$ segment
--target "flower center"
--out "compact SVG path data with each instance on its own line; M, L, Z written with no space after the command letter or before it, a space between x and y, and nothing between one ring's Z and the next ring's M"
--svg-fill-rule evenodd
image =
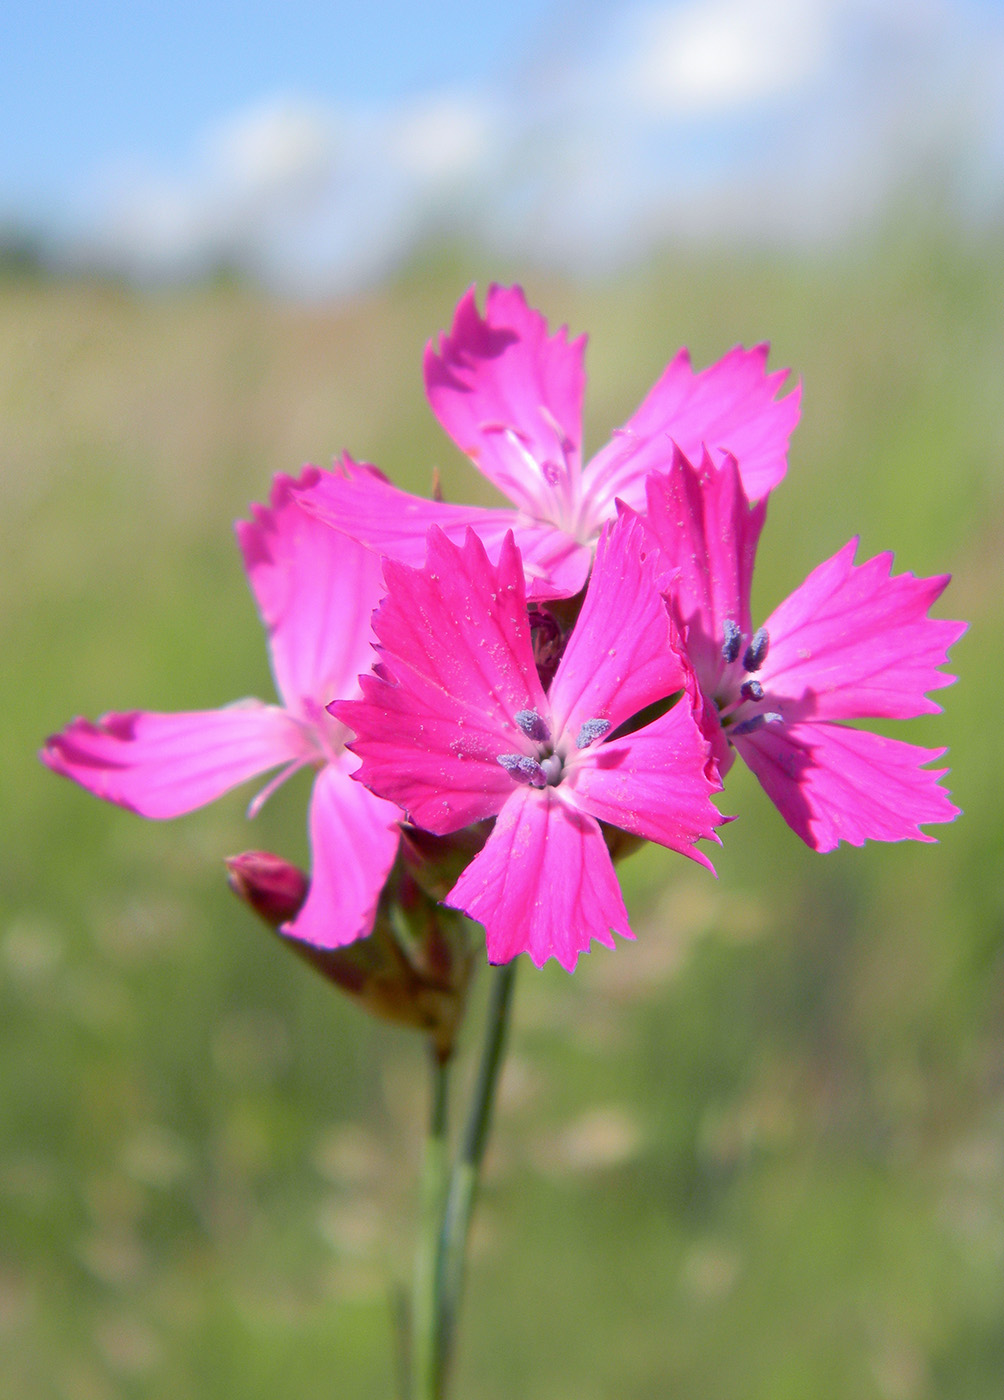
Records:
M757 705L765 700L765 690L763 684L751 674L761 669L768 655L770 640L766 627L756 629L743 651L743 631L734 620L726 620L723 628L724 636L721 652L727 668L733 668L742 651L741 668L746 677L739 682L737 696L734 686L738 678L734 669L729 670L722 676L723 686L715 700L722 726L728 733L729 740L753 732L766 724L783 723L782 714L772 711L762 711L740 718L739 713L745 704Z
M496 756L496 761L509 772L515 782L524 783L537 788L559 785L564 775L567 753L561 750L567 746L554 746L549 725L536 710L521 710L514 715L515 724L538 746L536 756L516 753L503 753ZM584 749L605 735L610 728L610 720L592 717L581 724L575 742L576 749Z

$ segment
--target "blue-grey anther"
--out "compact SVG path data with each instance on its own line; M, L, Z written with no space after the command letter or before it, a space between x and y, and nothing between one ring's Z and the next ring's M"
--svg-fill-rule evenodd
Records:
M548 786L548 775L539 763L534 759L528 756L519 754L499 754L496 760L517 780L523 780L533 787L542 788Z
M744 681L740 688L740 693L743 700L759 702L764 698L764 689L761 683L753 679Z
M728 739L732 739L753 733L766 725L783 723L783 716L776 712L769 712L756 715L727 730Z
M537 742L546 743L550 740L550 731L546 722L535 710L525 709L516 713L514 717L515 722L528 737Z
M593 718L585 721L580 727L576 740L576 745L580 749L584 748L607 732L611 728L611 723L608 719Z
M754 672L760 669L767 657L769 646L769 636L766 628L761 627L754 634L743 656L743 668L748 672Z
M722 655L727 664L731 664L738 657L742 641L742 630L734 620L725 620L724 625L724 642L722 648Z

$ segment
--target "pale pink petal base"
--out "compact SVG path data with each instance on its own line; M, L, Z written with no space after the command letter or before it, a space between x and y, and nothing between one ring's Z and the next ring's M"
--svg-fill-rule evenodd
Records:
M859 847L866 840L935 840L920 829L925 824L952 821L959 813L938 781L947 770L924 767L944 754L944 749L928 749L828 722L784 725L768 725L735 741L736 747L790 827L813 849L823 852L835 849L840 840Z
M309 826L312 856L308 897L293 923L282 926L283 933L320 948L341 947L371 933L378 900L397 853L399 838L399 809L369 792L349 776L356 762L347 755L340 760L326 765L317 776L310 799Z
M629 939L633 937L612 863L597 822L565 801L557 788L515 790L499 815L488 841L444 902L485 925L489 961L501 965L525 950L538 968L553 956L565 970L573 971L579 955L588 951L593 940L612 948L612 931Z
M174 713L138 711L106 714L96 723L77 718L61 732L49 738L39 757L53 770L72 779L92 793L151 819L167 819L195 810L242 783L283 763L306 762L319 756L306 731L285 710L253 700L216 710Z

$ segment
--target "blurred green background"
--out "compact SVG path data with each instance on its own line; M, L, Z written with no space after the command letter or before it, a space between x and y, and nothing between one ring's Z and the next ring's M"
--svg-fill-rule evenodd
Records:
M590 332L587 443L593 450L626 417L681 342L703 366L738 341L773 340L772 365L791 365L804 382L804 414L762 543L754 612L759 617L856 532L865 557L891 547L899 569L956 575L940 613L972 621L954 657L962 682L940 695L947 713L890 729L916 743L951 746L951 787L965 815L932 845L871 846L819 856L802 847L740 765L730 777L722 806L741 817L725 832L717 879L656 847L622 867L638 943L594 952L575 972L521 970L513 1042L477 1226L457 1378L463 1400L997 1400L1004 1375L1004 1058L1001 726L982 707L1004 682L1001 649L1004 524L1001 245L895 223L852 252L713 254L665 251L632 271L584 285L535 274L526 290L552 321ZM156 292L13 269L0 282L0 411L4 423L0 625L7 678L2 744L0 1191L0 1394L8 1400L387 1398L392 1389L390 1282L408 1278L425 1087L420 1042L362 1017L275 943L225 889L221 857L253 845L303 860L305 782L290 782L249 828L244 791L177 822L156 825L106 806L40 768L34 750L72 715L130 708L202 708L272 691L262 637L229 526L272 476L347 448L420 492L439 466L449 500L490 500L489 489L443 436L423 401L419 355L471 280L514 277L520 269L443 249L419 255L385 287L330 306L292 306L233 280Z

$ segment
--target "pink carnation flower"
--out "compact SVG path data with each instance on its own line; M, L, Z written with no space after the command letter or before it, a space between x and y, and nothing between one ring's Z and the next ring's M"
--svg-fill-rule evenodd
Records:
M284 769L251 804L250 816L287 776L307 764L317 768L308 818L313 868L308 897L296 918L282 931L320 947L338 947L370 932L378 898L399 846L398 810L350 779L358 760L345 750L346 731L323 707L332 696L358 694L357 673L370 662L370 614L383 593L378 559L370 551L332 532L298 507L294 492L312 484L320 473L311 467L298 482L276 476L269 508L253 507L254 520L236 526L249 580L268 634L272 665L281 706L250 699L218 710L177 713L134 712L106 714L96 724L80 718L49 739L40 757L45 763L98 796L150 818L171 818L199 808L240 784L281 764Z
M632 417L584 468L580 462L585 336L569 342L565 328L551 337L545 317L527 305L521 289L490 286L482 318L472 288L459 303L451 333L426 348L424 368L429 402L443 427L480 470L513 503L514 509L477 508L429 501L398 490L373 467L344 458L340 473L326 474L304 494L304 505L327 523L354 536L380 553L416 566L423 561L427 528L435 523L457 544L472 527L496 559L505 534L511 530L521 551L531 599L572 596L584 586L601 526L614 516L616 498L643 509L645 480L650 471L670 467L674 443L693 456L706 444L717 461L729 450L742 464L743 481L750 498L763 497L785 475L787 442L799 416L799 389L777 400L787 370L766 374L767 346L734 349L708 369L694 374L686 349L675 356Z
M955 680L938 669L966 624L926 616L947 585L949 575L919 580L909 573L891 577L891 553L855 566L856 539L814 570L800 587L756 629L750 611L751 579L767 502L751 507L736 462L726 457L719 466L706 455L698 468L678 452L670 473L651 475L647 484L647 524L663 555L666 587L705 701L704 723L724 775L737 749L791 828L817 851L832 851L841 840L859 846L866 840L934 839L920 830L922 824L952 820L958 813L938 781L947 770L924 767L946 751L922 748L835 722L866 718L907 718L940 710L925 694Z
M442 836L494 816L493 832L444 902L485 924L489 960L502 964L525 950L539 967L552 955L569 971L593 939L612 947L611 931L632 936L600 821L710 863L693 845L722 821L709 797L719 784L709 773L709 748L694 718L692 679L676 648L675 636L639 522L627 519L604 530L583 608L545 695L534 661L522 561L511 534L503 540L496 565L472 530L460 548L436 528L429 530L427 563L419 570L391 560L385 564L388 596L374 617L380 662L362 681L363 700L337 703L331 708L358 736L350 747L364 760L355 777L406 810L412 822ZM665 714L630 734L618 730L648 706L681 690L684 697Z

